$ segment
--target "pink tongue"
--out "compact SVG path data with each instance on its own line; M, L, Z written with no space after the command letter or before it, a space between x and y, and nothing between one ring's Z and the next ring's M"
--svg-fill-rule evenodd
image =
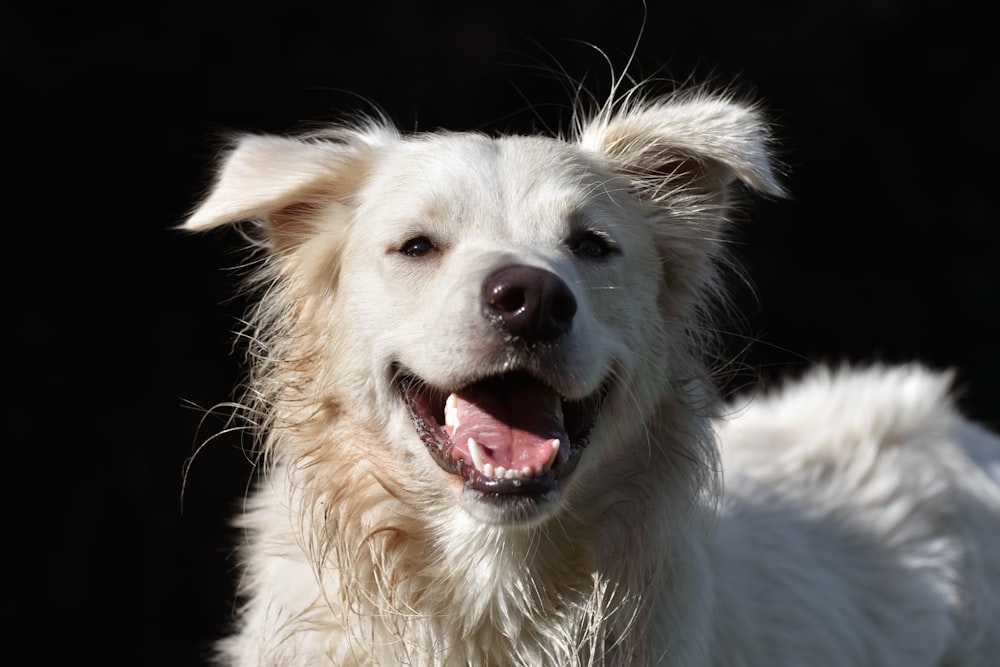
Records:
M457 428L446 427L455 444L451 456L472 463L467 440L471 437L478 443L484 464L518 470L527 467L532 469L547 464L552 452L552 439L558 439L565 448L569 440L564 429L559 398L551 389L539 383L533 382L519 385L509 390L498 391L482 386L471 387L457 394Z

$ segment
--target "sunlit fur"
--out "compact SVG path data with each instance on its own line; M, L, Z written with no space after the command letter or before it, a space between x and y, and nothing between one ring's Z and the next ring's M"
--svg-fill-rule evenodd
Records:
M246 328L249 376L239 415L259 438L263 478L246 504L241 606L233 633L219 644L219 663L239 666L386 665L442 666L707 665L985 665L1000 652L1000 474L996 439L964 421L951 407L946 380L918 368L823 373L779 396L720 407L705 361L711 306L724 294L720 271L734 198L743 190L782 195L771 159L769 130L753 106L702 91L649 100L634 92L590 114L581 113L567 137L497 137L468 133L400 134L382 119L368 119L299 137L242 136L222 158L217 180L184 227L199 231L242 221L257 254L250 286L257 299ZM532 364L567 398L583 398L606 381L612 386L589 445L553 511L523 525L485 521L462 492L462 481L436 466L416 433L391 376L399 361L436 386L459 386L481 375ZM536 358L509 349L479 314L479 285L488 268L520 261L561 275L580 304L569 335ZM562 244L575 217L613 237L621 252L600 263L575 258ZM433 256L412 262L397 251L407 239L423 233L441 242Z

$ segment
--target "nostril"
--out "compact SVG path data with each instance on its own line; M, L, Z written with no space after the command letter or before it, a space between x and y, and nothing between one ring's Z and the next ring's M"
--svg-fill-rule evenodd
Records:
M568 321L573 318L577 310L577 303L567 286L565 291L557 290L553 292L550 310L553 318L559 321Z
M488 277L483 286L483 312L494 326L514 336L530 341L552 340L566 333L570 328L577 309L577 302L567 284L554 273L535 267L516 265L500 268Z
M526 299L525 292L523 288L517 285L513 286L504 284L499 284L494 289L492 295L488 301L488 306L497 313L504 314L514 314L521 310L525 307Z

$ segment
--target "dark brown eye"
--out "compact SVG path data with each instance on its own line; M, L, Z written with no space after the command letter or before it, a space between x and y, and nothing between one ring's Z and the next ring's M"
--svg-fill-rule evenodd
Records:
M610 238L602 233L591 231L576 234L570 241L568 245L571 252L578 257L596 259L603 258L617 251L617 250Z
M431 240L424 236L418 236L405 241L400 249L401 253L409 257L419 258L425 256L437 248Z

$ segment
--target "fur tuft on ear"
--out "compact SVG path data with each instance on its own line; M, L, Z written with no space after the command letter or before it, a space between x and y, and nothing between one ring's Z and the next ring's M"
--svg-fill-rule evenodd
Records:
M679 189L722 194L736 180L763 194L782 197L785 193L775 174L770 149L771 138L767 125L753 105L736 102L730 96L699 93L674 96L652 101L633 101L623 105L607 107L580 127L577 138L580 148L603 155L619 172L636 177L648 185L655 192L675 192Z

